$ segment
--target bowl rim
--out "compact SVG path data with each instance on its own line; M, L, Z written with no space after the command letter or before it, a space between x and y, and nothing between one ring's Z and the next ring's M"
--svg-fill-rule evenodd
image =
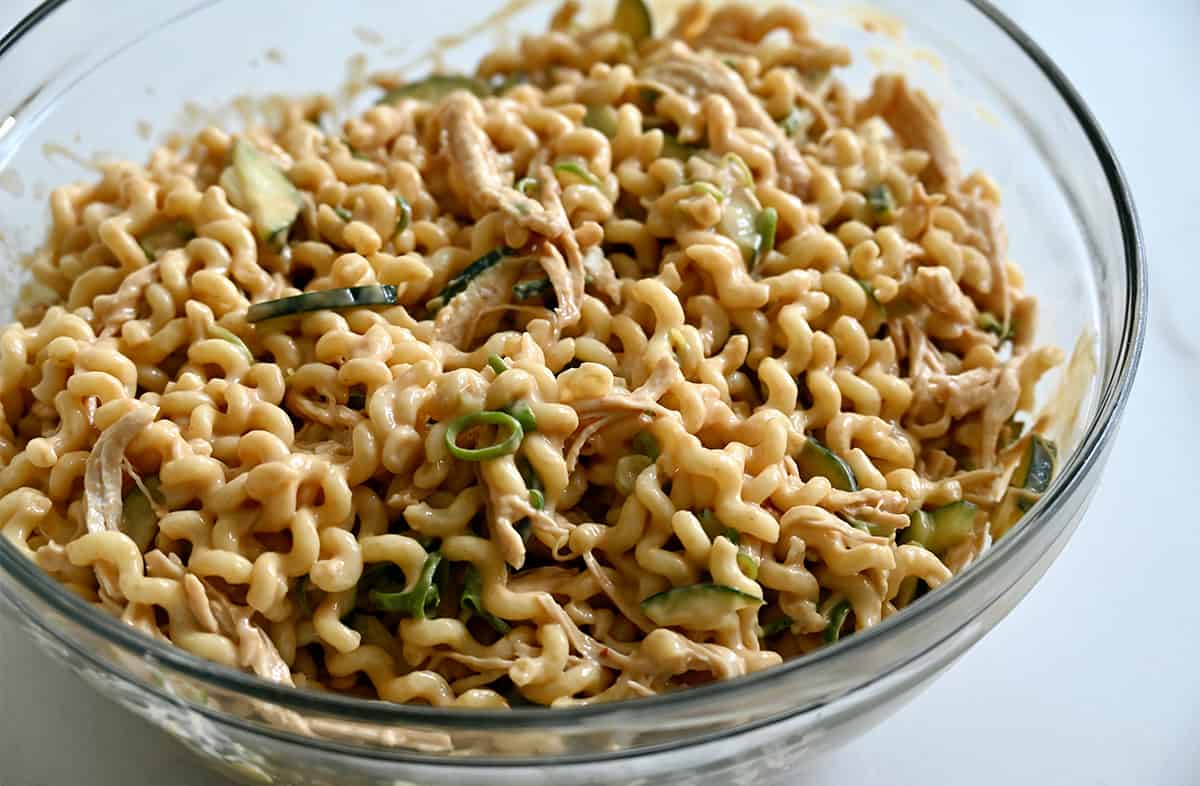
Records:
M1128 400L1145 339L1149 291L1143 239L1132 194L1121 167L1099 123L1069 79L1032 38L988 0L963 0L1016 44L1057 91L1088 140L1104 174L1119 220L1127 284L1121 333L1115 345L1113 371L1101 384L1096 410L1070 459L1049 491L1012 531L940 592L930 594L922 603L838 642L755 674L640 699L556 709L518 707L509 709L447 708L390 703L286 687L203 659L181 649L148 638L110 616L102 614L58 584L4 538L0 538L0 567L38 600L100 638L141 659L172 669L181 675L280 706L356 723L404 724L449 731L486 731L501 728L523 731L553 731L568 726L581 731L604 719L619 718L630 711L651 712L737 696L770 681L812 669L832 659L890 640L898 630L934 615L969 589L985 582L1053 516L1103 455ZM290 742L349 751L355 755L416 763L449 762L448 758L409 750L359 746L298 735L206 707L191 707L210 718ZM0 39L1 57L69 0L44 0ZM698 733L659 745L552 758L555 762L608 760L693 745L711 734ZM520 759L489 756L453 758L455 766L506 766L520 763ZM720 733L727 738L806 710L801 705L793 713L738 725ZM110 671L98 656L57 631L46 631L79 654ZM887 676L873 672L855 687L856 691Z

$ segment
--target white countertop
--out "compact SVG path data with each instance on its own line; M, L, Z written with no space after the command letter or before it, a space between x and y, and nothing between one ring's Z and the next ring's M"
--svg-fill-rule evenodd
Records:
M1200 264L1196 235L1200 227L1200 102L1197 98L1200 81L1200 5L1194 0L1062 0L1005 0L999 4L1055 58L1094 110L1119 155L1136 196L1151 265L1152 317L1142 368L1119 438L1092 508L1068 548L1028 598L997 628L910 705L867 735L798 774L796 786L891 786L953 784L1009 786L1014 783L1169 786L1200 783L1200 605L1192 594L1200 543L1200 522L1173 494L1197 484L1188 449L1200 445L1200 421L1195 410L1200 379L1200 331L1187 336L1187 279ZM129 785L226 786L169 737L96 695L63 668L50 662L8 622L0 619L0 783L4 786ZM0 0L0 30L12 27L31 0Z

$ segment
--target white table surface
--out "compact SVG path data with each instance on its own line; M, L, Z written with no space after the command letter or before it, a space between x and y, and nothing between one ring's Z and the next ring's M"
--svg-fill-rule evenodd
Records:
M1004 622L910 705L872 732L797 775L796 786L891 786L951 784L1010 786L1014 783L1171 786L1200 783L1200 606L1195 595L1200 529L1190 493L1197 484L1190 449L1200 444L1200 421L1195 410L1200 382L1200 332L1188 331L1188 277L1200 264L1197 236L1200 225L1200 49L1200 4L1193 0L1005 0L999 4L1056 59L1095 111L1124 165L1139 207L1152 273L1152 317L1142 369L1119 439L1092 508L1073 540L1037 588ZM130 785L226 786L172 739L94 694L66 670L50 662L9 623L0 619L0 786ZM31 0L0 0L0 29L10 28Z

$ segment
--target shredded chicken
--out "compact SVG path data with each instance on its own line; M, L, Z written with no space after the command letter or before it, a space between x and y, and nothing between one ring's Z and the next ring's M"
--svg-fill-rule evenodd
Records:
M604 593L617 608L623 614L643 632L647 633L655 629L655 624L641 612L640 607L635 603L631 603L607 572L600 566L592 552L586 552L582 556L589 572L594 578Z
M467 288L436 313L434 338L464 349L473 338L482 311L508 303L512 296L512 288L519 277L524 260L517 257L511 257L503 260L474 279Z
M476 220L491 211L501 209L513 216L519 224L548 238L557 238L570 232L570 226L563 216L556 215L539 203L506 185L500 173L495 149L482 126L484 111L478 99L467 91L457 91L443 100L438 111L438 123L443 132L442 151L451 176L451 186L460 200L471 207Z
M593 246L583 256L583 266L586 273L591 279L595 286L596 290L608 297L616 306L621 304L621 289L618 277L611 263L599 246Z
M85 519L86 527L89 533L119 530L123 506L122 483L122 467L125 451L132 440L155 419L159 411L157 406L141 405L119 419L103 431L96 441L85 465L84 491Z
M643 73L646 78L696 98L719 94L730 103L741 125L758 130L771 140L782 188L802 197L806 195L811 173L799 151L762 105L750 92L740 75L713 57L695 53L685 45L680 43L664 48L662 55Z
M577 322L580 316L580 305L582 298L582 286L577 285L577 281L582 283L583 275L577 276L570 270L557 247L548 242L543 244L542 252L539 257L539 262L554 288L558 303L555 311L559 328L569 327Z
M898 139L905 147L923 150L930 154L930 163L924 174L926 182L937 190L953 190L961 179L960 165L936 110L927 96L921 91L910 88L904 76L897 74L882 74L875 79L872 94L859 104L856 113L857 123L874 116L880 116L887 122Z
M958 210L979 235L980 241L989 261L990 279L990 289L986 294L989 307L1001 323L1005 332L1009 331L1013 305L1009 288L1007 259L1008 237L999 206L978 196L952 192L949 201L950 205Z
M995 463L999 440L1004 425L1017 409L1021 388L1016 369L1009 363L998 375L996 382L992 387L991 395L983 407L981 415L981 464L987 468Z
M210 618L215 622L220 633L238 642L240 663L259 676L276 683L294 686L291 671L266 632L252 620L253 609L235 605L210 583L200 580L207 597Z
M978 368L957 374L938 374L927 377L927 388L934 401L953 418L960 418L986 405L993 397L998 375L997 369Z
M558 299L556 329L560 331L574 325L579 319L585 289L586 277L583 254L574 233L569 231L554 240L554 244L543 243L542 264L554 287ZM561 193L552 168L543 165L539 170L543 184L542 195L548 211L569 225L567 215L561 199Z
M935 311L958 323L974 325L976 308L968 295L964 294L952 277L949 269L942 267L920 267L909 284L910 291L919 299Z

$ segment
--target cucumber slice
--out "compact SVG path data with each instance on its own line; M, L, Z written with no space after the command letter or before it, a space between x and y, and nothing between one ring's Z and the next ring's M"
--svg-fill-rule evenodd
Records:
M153 261L160 252L185 246L196 235L190 225L182 220L168 225L159 227L138 238L138 242L148 260Z
M902 531L901 538L902 543L920 545L939 556L971 535L977 510L975 505L966 501L958 501L927 512L921 510L910 512L910 525Z
M756 220L756 229L760 237L759 247L757 251L756 262L768 253L774 248L778 221L778 213L774 207L767 207L760 212Z
M521 301L530 299L539 296L543 296L548 293L553 293L553 285L547 278L540 278L519 282L513 286L512 290L514 299Z
M961 500L935 509L929 513L929 519L932 524L932 533L924 545L936 554L943 554L969 537L973 531L977 509L975 505L965 500Z
M610 139L616 136L617 130L617 114L615 109L608 105L589 105L584 118L585 126L599 131Z
M644 0L618 0L613 19L613 26L616 30L629 36L635 44L653 36L653 19L649 8Z
M394 305L398 302L396 288L390 285L370 285L355 287L334 289L308 293L257 303L250 306L247 312L247 321L253 323L276 318L320 310L337 310L365 306Z
M379 104L391 103L400 98L412 98L429 102L438 102L450 94L458 90L465 90L478 97L483 97L492 93L487 84L480 80L462 75L434 75L404 84L389 91L378 100Z
M868 522L842 515L842 518L850 525L873 536L882 537L890 537L895 532L895 528Z
M641 608L648 617L659 626L676 626L699 630L714 630L726 627L729 615L742 609L761 605L763 600L731 587L714 584L697 584L692 586L674 588L654 595L642 601Z
M1032 434L1025 453L1012 478L1010 485L1027 490L1036 494L1042 494L1047 490L1053 477L1057 460L1057 449L1055 444L1037 434Z
M928 513L922 510L917 510L909 513L910 525L901 532L900 541L904 544L914 544L928 548L928 544L933 537L934 527Z
M158 517L151 502L141 488L135 487L125 498L122 511L122 528L125 534L132 538L139 548L144 553L150 548L158 531ZM158 476L149 476L142 481L150 495L158 495L160 487L160 482Z
M806 481L819 475L828 478L834 488L844 491L853 492L859 489L854 473L847 463L814 438L809 436L796 460L801 477Z
M448 304L451 299L465 290L476 277L497 264L505 257L514 252L505 247L500 247L489 252L471 263L461 272L450 280L441 292L426 304L430 311L435 311Z
M991 531L994 539L1001 537L1036 503L1049 487L1055 471L1057 459L1057 449L1055 444L1035 433L1030 435L1029 443L1010 482L1010 486L992 518Z
M748 265L752 263L759 251L762 241L758 226L758 217L761 210L754 195L746 188L737 188L733 192L724 207L722 218L719 225L721 232L734 241L741 251L744 259Z
M219 178L219 182L234 205L249 215L259 238L266 242L276 242L284 236L296 219L302 206L302 199L300 193L281 170L264 154L248 142L239 139L234 142L231 166L226 168Z
M991 527L992 539L997 540L1015 525L1019 520L1039 499L1040 495L1024 489L1009 487L1006 491L1003 499L992 516Z

